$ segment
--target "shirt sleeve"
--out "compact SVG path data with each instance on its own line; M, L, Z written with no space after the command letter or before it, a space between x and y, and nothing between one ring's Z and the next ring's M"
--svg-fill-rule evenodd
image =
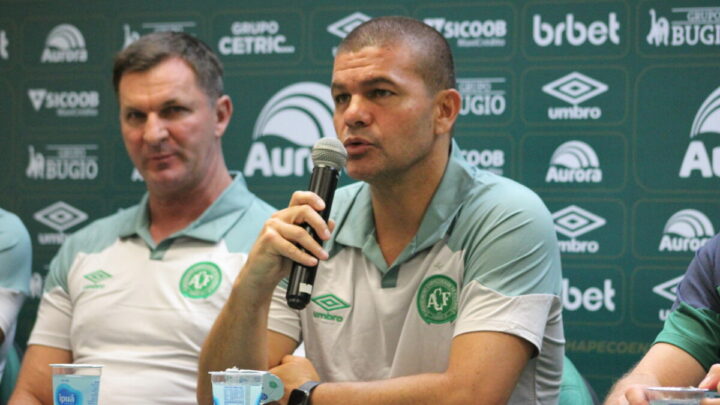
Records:
M286 335L300 344L302 341L301 325L299 311L293 309L288 306L285 298L286 292L285 282L281 282L274 291L271 303L268 320L268 329Z
M70 330L72 321L73 306L71 298L67 289L67 276L68 272L61 263L70 263L62 258L67 254L67 244L62 246L60 251L50 264L50 270L45 282L45 290L42 296L35 324L27 344L35 344L49 346L67 350L71 350Z
M711 241L698 250L677 290L677 296L671 312L665 322L662 330L656 338L655 343L666 343L671 344L685 351L692 356L707 370L720 359L720 294L718 290L720 283L720 268L718 268L718 256L720 256L720 235L716 235Z
M470 215L459 222L466 236L463 243L465 270L455 335L475 331L498 331L518 336L530 342L540 351L545 337L552 339L560 346L563 341L560 293L561 285L561 268L559 251L551 215L540 199L530 190L516 183L505 183L501 182L470 206Z
M29 293L29 284L32 268L31 264L32 256L30 237L26 229L18 217L6 211L0 210L0 327L6 336L15 324L17 316L24 300L25 295Z

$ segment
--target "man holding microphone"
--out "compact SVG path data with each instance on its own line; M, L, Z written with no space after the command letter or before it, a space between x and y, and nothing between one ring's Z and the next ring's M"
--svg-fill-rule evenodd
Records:
M212 404L208 371L235 366L251 369L269 369L283 380L287 392L281 403L300 404L556 404L563 358L560 258L552 220L541 200L528 189L512 181L478 169L465 162L451 134L462 101L455 85L453 61L449 46L437 31L417 20L403 17L378 17L357 27L339 46L333 70L332 95L335 102L334 125L348 155L347 174L359 182L336 191L329 224L319 214L326 204L311 192L294 192L289 207L273 215L267 222L233 286L233 290L204 345L200 361L198 402ZM308 266L319 265L309 306L296 312L285 303L285 283L292 261ZM301 341L305 343L307 359L290 355ZM324 249L302 226L308 223L324 243Z

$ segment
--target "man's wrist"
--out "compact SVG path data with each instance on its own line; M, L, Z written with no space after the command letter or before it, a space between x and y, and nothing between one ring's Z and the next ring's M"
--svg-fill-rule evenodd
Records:
M318 385L322 384L317 381L308 381L292 391L288 401L288 405L312 405L312 393Z

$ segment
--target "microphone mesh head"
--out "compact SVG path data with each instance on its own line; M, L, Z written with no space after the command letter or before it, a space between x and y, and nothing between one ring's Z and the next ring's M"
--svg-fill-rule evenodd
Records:
M347 160L347 153L342 143L336 138L326 137L328 138L322 138L316 142L312 149L311 155L314 166L328 166L338 170L342 169L345 165Z

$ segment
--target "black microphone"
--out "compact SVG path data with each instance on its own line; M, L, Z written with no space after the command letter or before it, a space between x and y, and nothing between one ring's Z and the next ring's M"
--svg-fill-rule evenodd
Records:
M345 165L347 158L347 153L342 143L337 138L322 138L315 143L312 149L311 155L314 166L311 177L309 189L325 201L325 209L319 213L327 223L340 172ZM291 308L301 310L309 303L316 274L317 266L308 267L293 261L293 263L286 293L286 301ZM304 227L319 244L324 243L307 223Z

